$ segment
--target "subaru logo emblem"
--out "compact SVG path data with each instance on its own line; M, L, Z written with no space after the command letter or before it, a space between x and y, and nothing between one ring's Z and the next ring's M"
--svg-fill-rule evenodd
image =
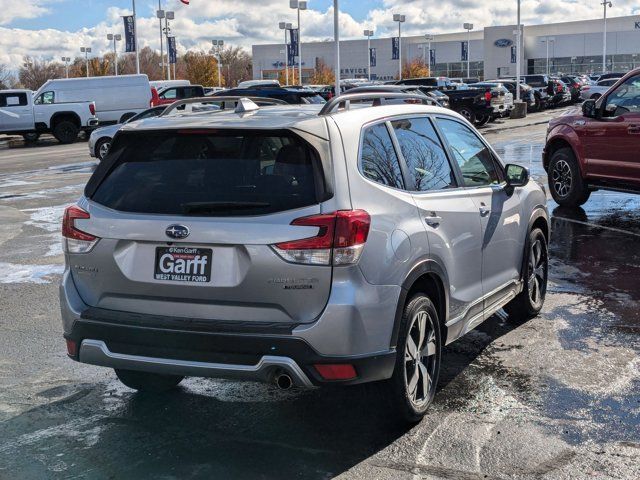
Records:
M183 239L189 236L190 232L189 228L183 225L179 225L175 224L177 225L172 225L168 226L165 232L168 237L176 239Z

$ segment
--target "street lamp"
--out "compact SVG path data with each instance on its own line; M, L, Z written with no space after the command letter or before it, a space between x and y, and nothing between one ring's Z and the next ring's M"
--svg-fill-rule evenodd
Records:
M401 36L401 26L406 20L405 15L397 14L393 14L393 21L398 23L398 52L399 60L398 58L399 64L399 80L402 80L402 59Z
M71 58L69 57L61 57L62 61L65 63L66 77L67 78L69 78L69 63L71 60Z
M603 51L602 70L602 74L606 73L606 45L607 40L606 36L607 30L607 7L612 8L612 1L605 0L600 3L603 5L604 12L603 33Z
M165 17L165 11L161 7L161 0L158 0L158 9L156 12L156 17L158 18L159 22L160 50L161 48L161 68L164 76L164 69L165 65L164 63L163 36L162 21ZM167 48L168 51L168 45Z
M286 84L289 85L289 74L288 67L289 69L288 60L288 48L287 31L292 28L292 24L284 22L279 22L279 29L284 30L285 60L285 66Z
M555 37L548 37L548 36L544 38L546 39L541 40L541 42L546 44L546 73L548 76L550 72L549 63L549 43L554 43L555 41Z
M81 47L80 50L83 53L85 53L86 71L86 77L89 77L89 69L88 54L91 53L91 47Z
M472 23L465 23L464 22L463 27L467 32L467 77L471 78L470 71L470 33L474 26Z
M425 39L427 42L427 49L426 56L427 54L427 59L425 62L429 69L430 74L431 76L431 43L434 39L434 36L431 34L425 34Z
M213 51L215 56L217 60L218 74L218 86L222 88L221 77L221 51L224 44L224 40L212 40Z
M367 37L367 52L368 76L368 80L371 81L371 49L370 44L371 38L374 34L374 30L364 30L363 34Z
M132 0L132 5L134 24L135 41L136 67L136 73L140 75L139 47L138 44L138 37L139 33L137 27L137 20L135 0Z
M307 10L307 1L290 0L290 8L297 10L298 28L298 40L299 74L299 80L301 86L302 84L302 66L301 37L301 33L300 10Z
M167 52L167 80L171 80L170 60L169 47L169 38L171 30L169 24L169 20L174 20L175 16L174 11L166 11L164 16L165 22L165 30L164 28L166 38Z
M115 42L121 41L122 38L120 34L113 34L109 33L108 35L107 33L107 38L109 41L113 41L114 58L115 72L116 77L118 74L118 62L117 47L117 43Z

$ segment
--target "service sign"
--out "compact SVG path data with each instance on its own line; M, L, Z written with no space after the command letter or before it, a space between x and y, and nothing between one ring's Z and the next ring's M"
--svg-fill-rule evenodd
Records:
M495 41L494 44L496 47L505 48L512 46L514 42L512 40L508 39L499 39Z

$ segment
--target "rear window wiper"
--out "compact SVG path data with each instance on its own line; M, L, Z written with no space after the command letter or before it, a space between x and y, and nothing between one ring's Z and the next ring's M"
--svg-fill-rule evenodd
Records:
M216 202L195 202L180 204L185 214L196 213L203 213L251 209L258 208L266 208L271 206L271 204L266 202L234 201L220 201Z

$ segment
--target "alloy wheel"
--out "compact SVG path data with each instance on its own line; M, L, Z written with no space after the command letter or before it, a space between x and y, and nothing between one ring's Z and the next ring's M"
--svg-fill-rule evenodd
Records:
M106 155L107 155L110 148L110 142L106 141L108 142L104 142L100 145L98 154L100 159L104 159Z
M559 197L563 198L569 195L573 182L571 169L568 163L563 158L555 163L552 173L552 183L555 191Z
M528 269L528 285L529 299L532 305L537 307L543 302L546 294L547 264L547 253L545 248L541 239L537 239L531 246Z
M431 317L426 311L419 311L413 317L408 332L404 355L405 387L408 398L415 406L420 407L429 401L434 384L436 361L436 336Z

